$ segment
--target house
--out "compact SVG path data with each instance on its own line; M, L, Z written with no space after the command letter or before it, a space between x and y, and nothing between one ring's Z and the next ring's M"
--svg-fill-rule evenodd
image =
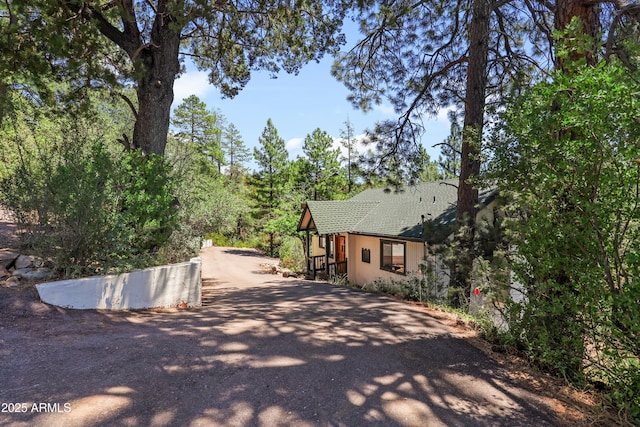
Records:
M306 233L307 272L315 278L319 273L327 276L346 275L350 282L361 285L377 280L405 280L413 274L422 274L421 265L431 264L430 278L448 284L448 270L434 249L451 235L455 220L458 179L417 184L398 191L381 188L366 190L346 201L309 201L303 204L298 230ZM475 220L493 223L496 204L495 190L480 191L478 212Z

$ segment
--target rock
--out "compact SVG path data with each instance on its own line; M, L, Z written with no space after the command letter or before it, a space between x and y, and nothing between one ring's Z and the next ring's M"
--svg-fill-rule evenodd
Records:
M35 267L36 260L37 258L33 256L27 255L19 255L15 261L14 265L16 269L22 269L26 268Z
M9 277L3 284L4 287L15 287L19 286L20 282L19 278L17 277Z
M39 281L53 279L54 275L53 271L47 268L24 268L20 269L16 269L13 273L13 277L17 277L25 280L32 281Z
M290 272L286 270L285 269L282 273L282 277L284 278L288 278L290 276Z
M10 267L19 256L20 254L11 250L7 249L0 249L0 266L4 267L5 268L10 268Z

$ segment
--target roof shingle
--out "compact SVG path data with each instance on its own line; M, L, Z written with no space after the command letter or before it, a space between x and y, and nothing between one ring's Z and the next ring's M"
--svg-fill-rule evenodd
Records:
M380 188L366 190L346 201L308 201L307 205L319 234L328 234L344 232L380 236L390 236L413 240L440 241L449 234L455 219L457 196L457 179L453 179L419 184L396 191ZM480 191L480 205L487 205L495 196L495 190ZM423 221L428 224L429 236L423 236L425 229Z

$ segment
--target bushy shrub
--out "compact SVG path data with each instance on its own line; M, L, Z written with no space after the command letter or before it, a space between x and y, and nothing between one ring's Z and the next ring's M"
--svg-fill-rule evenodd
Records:
M298 272L304 271L306 267L305 256L302 241L298 238L289 236L284 238L283 238L279 253L280 262L282 267Z
M441 285L435 276L431 275L427 265L421 264L420 274L410 272L406 280L381 279L377 279L362 286L364 290L391 295L407 300L412 301L438 303L442 303L441 290Z
M508 200L506 225L510 241L516 249L508 261L521 287L523 299L509 303L508 317L511 339L539 366L578 382L593 380L602 382L609 398L622 412L639 423L640 331L640 286L638 280L640 269L640 129L636 120L640 86L637 74L614 61L577 69L571 74L556 73L552 78L525 91L506 112L494 137L493 160L489 170Z
M167 241L176 225L176 210L173 204L173 189L166 165L161 157L143 154L137 151L118 154L109 151L104 143L98 140L83 146L71 138L54 150L22 151L22 161L1 183L3 204L15 213L20 226L25 232L25 242L36 253L51 261L56 269L66 277L125 270L147 266L158 262L157 253Z

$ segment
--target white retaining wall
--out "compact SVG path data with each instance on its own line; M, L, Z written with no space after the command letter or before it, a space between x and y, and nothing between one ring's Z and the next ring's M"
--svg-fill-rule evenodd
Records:
M118 275L101 276L45 283L36 285L42 301L46 303L67 308L82 309L107 309L111 310L134 309L161 307L190 307L202 305L201 294L202 289L201 280L201 258L195 258L188 262L148 268Z

